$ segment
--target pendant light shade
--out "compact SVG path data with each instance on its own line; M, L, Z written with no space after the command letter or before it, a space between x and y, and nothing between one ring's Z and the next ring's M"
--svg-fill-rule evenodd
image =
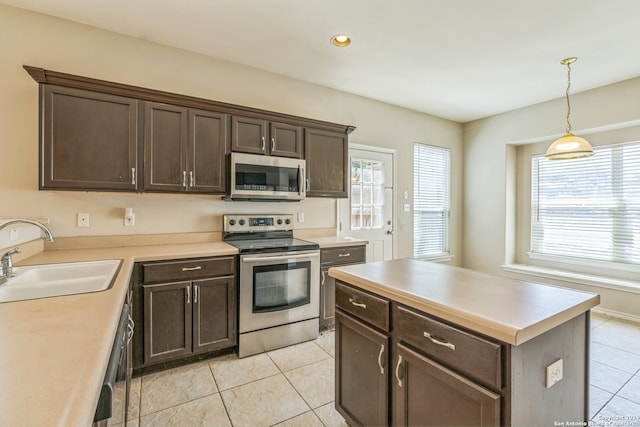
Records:
M570 78L571 64L577 60L576 56L562 59L561 64L567 66L567 87L566 91L567 113L566 119L567 121L567 126L565 134L550 145L546 152L545 157L551 160L564 160L588 157L594 155L593 149L588 141L583 138L574 135L571 131L570 115L571 109L569 96L570 88Z

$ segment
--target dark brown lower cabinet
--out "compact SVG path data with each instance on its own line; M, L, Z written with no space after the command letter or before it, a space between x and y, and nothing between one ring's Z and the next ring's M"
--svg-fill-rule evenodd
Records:
M394 426L500 426L500 395L486 389L430 359L398 343L397 350L397 364L395 369L396 405Z
M149 285L144 285L144 363L153 363L177 358L206 351L210 351L235 345L235 332L233 315L235 311L235 288L233 278L224 277L220 278L197 280L190 282L180 282Z
M335 350L336 366L336 406L339 411L351 425L380 426L388 425L388 392L389 370L386 362L388 358L389 336L379 332L363 323L337 311L336 316L336 346Z
M330 329L334 327L335 319L335 279L328 275L328 271L330 267L343 266L357 264L366 262L366 245L359 245L357 246L345 246L321 249L321 266L320 289L320 311L319 326L321 331Z
M235 264L234 257L214 257L144 263L134 270L134 301L136 301L136 290L140 296L137 301L142 303L142 310L137 312L139 317L136 326L142 330L141 337L134 343L134 365L137 370L162 362L174 361L205 353L232 347L236 345L236 303ZM135 344L142 346L142 350L135 351ZM138 279L141 283L136 285Z
M144 300L144 363L151 363L185 356L191 353L192 334L191 307L189 295L191 290L191 282L177 282L143 286Z
M415 311L410 311L393 301L337 281L336 286L336 325L335 330L336 394L335 407L351 426L497 426L501 424L504 398L500 384L485 385L475 374L478 357L492 359L483 362L485 366L501 365L501 346L439 322ZM432 332L431 339L425 338L425 331ZM503 377L492 372L490 379ZM416 334L421 338L417 341Z

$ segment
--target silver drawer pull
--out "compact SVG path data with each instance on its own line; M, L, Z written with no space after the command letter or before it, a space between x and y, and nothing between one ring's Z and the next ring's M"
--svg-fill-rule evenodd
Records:
M188 286L184 289L186 289L187 297L187 304L190 304L191 302L191 297L190 286Z
M350 253L345 253L347 254L338 254L338 257L349 257L350 255Z
M200 270L203 268L200 266L196 266L194 267L183 267L182 270L183 272L190 271L195 271Z
M384 353L384 348L385 350L384 344L381 344L381 348L378 357L378 366L379 364L381 374L384 375L384 368L382 364L382 356Z
M360 303L356 302L353 298L349 298L348 302L349 301L352 305L365 309L366 309L366 304L362 303Z
M399 371L402 364L402 357L400 354L398 357L398 360L395 371L395 375L398 382L398 386L401 387L402 387L402 379L400 378Z
M428 338L429 340L438 345L446 347L452 350L455 350L455 345L449 342L445 341L443 341L433 336L429 333L428 332L424 332L424 337Z

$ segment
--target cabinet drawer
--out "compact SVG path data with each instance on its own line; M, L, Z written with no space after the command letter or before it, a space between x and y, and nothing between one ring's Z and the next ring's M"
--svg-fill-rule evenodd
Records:
M143 283L179 280L187 280L204 277L208 278L222 276L233 275L235 271L234 257L200 258L163 262L143 263Z
M329 264L336 265L349 264L364 263L366 260L366 251L365 246L352 246L348 247L344 247L325 249L321 249L321 264Z
M397 334L398 340L409 344L442 363L469 375L484 383L497 389L501 389L501 345L473 335L402 307L397 307Z
M346 285L342 282L336 281L335 296L335 303L336 307L385 331L389 331L390 304L388 300L367 293Z

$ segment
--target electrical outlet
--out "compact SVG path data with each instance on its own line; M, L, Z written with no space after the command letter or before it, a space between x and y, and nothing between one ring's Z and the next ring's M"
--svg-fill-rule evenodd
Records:
M125 208L124 221L124 226L134 226L135 224L135 213L133 209L134 208Z
M563 379L563 360L559 359L546 367L546 385L545 383L546 388L549 388L558 382Z
M88 228L89 226L89 214L87 213L78 213L77 216L77 227L84 228Z
M406 203L403 206L403 212L407 213L410 212L410 204Z

